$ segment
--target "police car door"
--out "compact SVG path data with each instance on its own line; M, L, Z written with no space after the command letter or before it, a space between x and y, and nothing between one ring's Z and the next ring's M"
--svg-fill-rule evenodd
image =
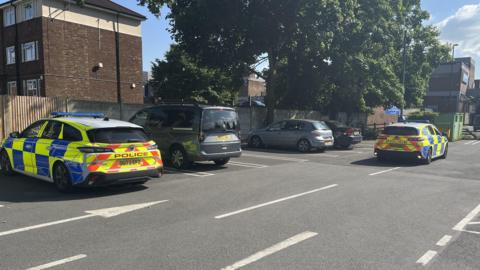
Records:
M44 126L45 122L46 121L42 120L34 123L24 130L19 138L14 140L12 148L13 160L13 165L14 169L28 173L34 174L35 166L33 161L35 153L35 148L38 140L38 136Z
M429 125L428 127L429 131L431 134L431 138L430 142L432 146L432 153L433 157L435 157L439 156L440 146L439 141L439 137L436 133L434 129L434 127Z
M50 177L50 166L49 157L55 152L54 145L54 141L58 139L62 130L62 123L57 121L50 120L47 124L42 133L39 140L38 140L34 158L34 163L36 166L35 175L42 177Z

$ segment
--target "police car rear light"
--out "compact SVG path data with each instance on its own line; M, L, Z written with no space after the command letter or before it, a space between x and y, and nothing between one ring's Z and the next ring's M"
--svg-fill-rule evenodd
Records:
M77 149L83 153L112 153L114 152L111 148L97 147L80 147Z

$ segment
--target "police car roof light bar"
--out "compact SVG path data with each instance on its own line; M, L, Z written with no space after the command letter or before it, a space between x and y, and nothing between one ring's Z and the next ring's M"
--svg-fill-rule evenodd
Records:
M84 117L101 118L105 118L105 114L104 113L86 112L54 112L50 114L55 118L60 117Z

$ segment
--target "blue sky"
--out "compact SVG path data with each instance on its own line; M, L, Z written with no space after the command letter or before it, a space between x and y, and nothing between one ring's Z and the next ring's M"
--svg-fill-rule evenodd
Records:
M455 57L471 56L475 58L478 64L476 78L480 78L480 0L421 0L423 8L431 13L431 19L426 23L436 25L441 31L441 38L443 42L457 43L460 45L456 49ZM142 26L143 38L143 66L145 71L150 71L151 67L151 62L158 58L162 59L166 51L168 51L170 44L173 42L167 30L169 25L165 18L167 10L164 9L160 18L151 15L145 7L138 6L134 0L113 0L118 3L147 16L148 20L144 22Z

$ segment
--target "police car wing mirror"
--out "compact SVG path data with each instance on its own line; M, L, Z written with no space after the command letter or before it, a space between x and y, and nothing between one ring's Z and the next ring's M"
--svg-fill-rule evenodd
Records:
M19 138L20 137L20 133L18 132L13 132L9 134L10 138Z

